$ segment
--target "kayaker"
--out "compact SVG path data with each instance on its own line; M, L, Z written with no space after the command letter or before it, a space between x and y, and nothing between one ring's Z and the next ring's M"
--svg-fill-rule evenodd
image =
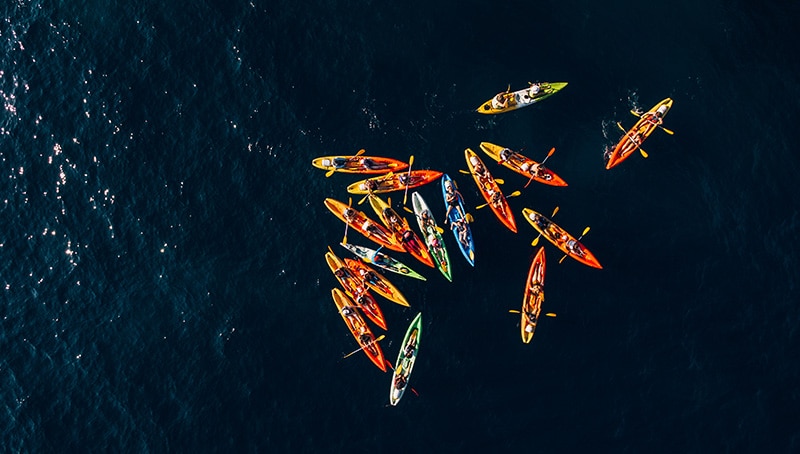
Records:
M406 387L407 382L404 376L399 374L395 380L395 387L398 389L402 389Z
M333 167L337 168L344 168L348 162L348 159L343 157L335 157L333 160Z
M371 193L372 192L376 190L377 190L379 185L377 181L373 179L369 179L365 180L364 185L367 191Z
M463 245L465 249L469 249L469 240L466 226L464 225L465 221L463 218L459 218L459 219L453 222L451 226L451 229L456 231L458 235L458 241Z
M360 164L366 169L371 170L384 169L389 167L386 163L377 163L371 159L367 157L360 159Z
M355 220L356 212L353 208L348 208L344 210L343 216L346 220L351 221Z
M540 92L541 88L539 84L530 84L529 91L529 97L533 98L537 96Z
M366 333L362 334L361 334L359 338L361 343L367 345L371 344L372 342L372 337L370 334Z
M491 204L496 207L498 207L501 205L501 201L502 195L498 192L493 192L491 195Z
M413 355L415 348L416 343L417 342L413 341L406 345L406 346L404 350L404 354L406 358L411 358Z
M341 311L342 315L350 317L348 316L350 316L354 315L354 311L352 307L348 306L344 306Z
M445 219L444 223L447 224L449 217L449 215L453 208L457 210L461 217L461 218L465 218L465 214L462 209L459 203L458 203L461 197L460 193L456 190L454 188L451 182L447 181L445 184L445 200L448 207L446 212Z
M503 109L507 107L508 105L507 93L503 92L505 93L500 93L496 95L496 97L492 99L492 104L495 109Z
M401 242L404 243L410 242L413 239L414 235L413 231L409 230L405 230L402 235L401 238Z

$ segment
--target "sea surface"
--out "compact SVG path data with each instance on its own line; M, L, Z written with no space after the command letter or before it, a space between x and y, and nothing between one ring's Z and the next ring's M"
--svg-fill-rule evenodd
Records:
M9 0L0 5L0 440L0 452L445 452L800 453L800 247L799 63L798 1L614 2L585 1L229 1ZM363 147L368 154L410 160L414 168L441 170L457 180L472 215L477 258L474 269L460 256L450 233L445 238L454 267L452 284L405 253L395 256L428 277L425 282L388 275L412 304L408 309L380 299L389 327L381 346L393 363L409 321L421 310L424 324L419 357L406 395L397 407L387 406L391 375L378 371L363 354L342 358L358 347L337 313L329 292L338 284L322 257L329 246L343 258L344 225L323 207L328 196L372 212L344 190L358 176L325 173L309 165L315 156L353 154ZM463 150L485 141L503 144L539 161L555 146L546 165L570 183L564 189L533 183L510 201L520 232L507 231L488 211L465 169ZM525 206L547 214L560 207L554 221L581 239L605 267L599 271L566 259L548 243L545 312L531 344L522 344L515 310L520 308L535 232L520 216ZM668 96L675 102L664 123L675 135L657 132L643 144L650 158L635 155L613 170L604 170L603 155L636 120L630 109L647 109ZM567 88L535 106L497 116L478 115L474 109L507 86L520 89L530 81L569 81ZM485 159L507 194L523 188L526 179ZM439 182L419 188L441 225L445 215ZM369 240L350 230L347 241L373 247ZM404 194L392 193L392 204L400 210Z

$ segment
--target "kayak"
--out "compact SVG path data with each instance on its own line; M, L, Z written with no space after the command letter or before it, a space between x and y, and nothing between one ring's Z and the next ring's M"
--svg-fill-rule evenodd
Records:
M382 275L376 272L370 267L362 261L348 258L344 259L346 266L354 271L364 284L377 293L387 299L398 304L406 307L410 306L403 294L386 278Z
M491 209L504 226L516 234L517 228L514 216L506 199L493 177L477 154L468 147L465 151L465 157L469 169L479 190Z
M399 252L405 252L405 248L400 244L396 242L392 233L384 227L368 218L364 213L351 207L337 200L328 197L324 202L326 207L338 218L369 239L386 248Z
M332 296L338 311L342 317L349 330L370 360L382 371L386 372L386 361L383 353L373 334L364 320L358 312L349 297L344 294L340 289L334 288L332 291Z
M370 178L353 183L347 187L347 192L354 194L366 194L370 192L368 188L370 184L374 183L375 185L371 192L374 193L385 193L395 191L401 191L406 189L406 181L408 181L408 189L415 188L433 182L441 176L442 172L431 170L413 170L409 172L402 172L398 174L392 173L378 177Z
M599 262L591 252L581 243L563 229L541 214L529 208L523 208L523 214L528 222L544 237L567 255L581 263L594 268L603 269Z
M330 251L325 254L326 261L329 267L341 285L347 295L355 301L357 305L372 322L382 329L387 330L386 322L383 314L375 299L364 285L354 270L350 269L337 255Z
M392 406L396 406L402 397L405 391L408 387L408 380L414 366L419 349L422 327L421 313L418 313L416 317L411 322L405 334L400 351L399 351L393 374L390 391L390 402Z
M520 322L521 335L523 342L527 344L531 341L542 309L542 304L544 301L544 290L545 268L546 267L544 246L541 246L531 264L526 283L521 312L521 324Z
M408 163L395 159L383 157L358 155L351 155L347 156L328 156L318 157L312 160L312 166L322 170L344 173L369 174L383 174L389 172L401 171L408 167Z
M435 267L434 263L429 253L425 244L413 230L412 231L407 220L399 215L388 203L376 195L370 195L369 200L371 206L388 230L393 233L396 242L402 244L407 251L414 257L424 264L430 267Z
M673 101L671 98L666 98L657 104L647 112L641 115L640 118L632 128L626 132L609 156L606 165L606 170L614 167L632 155L641 145L658 127L663 118L672 107Z
M425 238L426 245L437 267L447 280L452 282L452 273L449 261L449 258L445 244L432 213L421 195L416 191L412 193L412 205L420 230Z
M460 250L470 265L474 266L474 258L475 256L474 243L470 227L465 217L466 213L463 203L463 198L457 188L456 184L447 174L443 174L442 179L442 188L445 205L447 222L450 224L450 228L456 239ZM448 194L450 194L450 202L448 202Z
M550 170L533 160L521 154L504 147L488 142L481 142L480 145L481 150L494 160L509 169L524 176L529 179L548 185L555 186L567 186L567 182ZM538 171L534 176L531 170L537 168L538 165Z
M568 85L566 82L540 82L542 83L531 84L526 88L512 92L508 91L499 93L481 105L476 111L482 114L497 114L515 110L528 106L545 99L556 93Z
M425 277L411 269L399 261L381 252L362 246L354 245L350 243L339 243L345 248L366 262L374 265L391 272L425 281Z

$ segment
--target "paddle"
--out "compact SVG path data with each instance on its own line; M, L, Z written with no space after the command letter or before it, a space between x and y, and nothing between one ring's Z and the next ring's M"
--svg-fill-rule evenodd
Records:
M521 195L521 191L517 190L508 195L506 198L516 197L520 195ZM485 203L485 204L480 205L475 208L477 211L477 209L481 209L489 205L489 203Z
M459 169L459 172L466 175L475 175L475 174L468 171L467 170ZM504 179L494 178L494 181L499 185L501 185L505 183Z
M555 151L555 147L552 147L548 154L545 158L540 164L539 162L539 166L542 166L546 161L549 157L553 155ZM532 172L531 171L531 176L528 181L523 188L524 189L528 187L528 186L533 180L536 174Z
M374 180L375 181L379 184L383 181L394 176L394 172L390 172L385 175L381 177ZM356 204L361 205L371 194L372 196L372 190L368 190L367 194Z
M536 238L532 241L531 246L536 246L538 243L540 236L541 238L541 233L538 234ZM551 218L555 216L559 210L559 209L558 205L554 210L552 214L551 213Z
M649 155L641 148L639 144L638 144L634 141L633 137L629 135L627 130L625 130L623 126L618 122L617 121L617 125L624 133L625 131L625 136L637 147L643 157L644 158L648 158Z
M576 241L580 241L581 238L589 232L590 228L588 225L584 230L583 232ZM559 260L558 264L562 263L565 258L566 258L568 254L566 254Z
M414 159L414 155L411 155L409 159L408 173L407 174L404 194L403 205L406 205L407 199L407 194L410 178L411 169Z
M374 341L370 342L366 345L345 355L342 359L345 359L351 356L367 347L384 339L385 335L382 334L377 338Z
M557 314L555 313L546 313L545 315L553 318L557 317ZM521 311L517 310L510 310L507 312L517 314L521 314Z
M671 130L664 127L659 124L655 125L657 126L665 132L670 135L674 135L674 131ZM641 118L641 114L633 110L630 110L631 113L636 116Z
M349 225L349 222L345 221L346 226L344 236L342 242L343 244L347 244L347 233ZM350 208L352 204L352 197L349 197L348 209L349 208Z
M326 172L325 177L327 178L333 175L334 172L339 169L334 167L334 168ZM365 151L365 149L361 149L352 157L356 157L362 155ZM348 161L352 159L353 158L349 158Z

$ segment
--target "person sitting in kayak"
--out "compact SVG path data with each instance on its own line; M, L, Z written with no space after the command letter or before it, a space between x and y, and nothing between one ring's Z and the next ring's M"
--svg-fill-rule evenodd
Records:
M530 322L532 324L536 324L538 319L534 311L526 311L525 314Z
M334 275L339 278L343 278L347 275L347 271L343 268L339 268L334 271Z
M447 224L449 217L450 212L455 208L462 218L466 216L459 203L461 196L459 192L455 190L451 182L447 181L445 184L445 200L447 204L447 210L445 215L445 219L444 223Z
M359 336L359 339L362 344L368 345L372 343L372 336L368 333L364 333Z
M579 245L577 241L573 239L571 239L566 242L566 248L572 253L581 256L583 256L583 252Z
M499 192L492 192L491 197L490 196L491 203L494 207L498 208L501 206L501 202L502 196Z
M469 239L467 230L464 218L460 218L453 222L450 229L456 231L458 235L458 241L463 245L465 249L469 249Z
M345 316L353 316L355 313L354 309L350 306L344 306L341 311L341 314Z
M406 387L407 382L404 376L402 375L398 375L394 383L396 389L402 389Z
M383 255L379 255L379 251L383 248L382 244L378 249L372 252L368 258L370 262L371 262L377 265L382 264L388 264Z
M441 246L437 236L433 233L431 233L427 238L428 242L431 246L431 248L435 249L439 249Z
M368 179L364 181L364 186L367 191L371 193L372 192L378 189L379 185L379 184L376 180L372 179Z
M493 108L499 110L508 107L508 101L507 92L497 94L495 98L493 98L492 103Z
M535 98L539 94L541 90L541 86L538 83L536 84L531 83L528 92L529 97L531 98Z
M366 169L371 170L384 169L389 167L386 163L378 163L367 157L360 159L360 164Z
M414 236L414 232L410 230L406 230L402 233L401 238L401 243L407 243L413 240Z
M347 163L348 163L349 159L342 157L335 157L333 160L333 167L340 169L346 167Z
M366 232L368 236L373 235L380 236L378 237L383 237L382 233L379 228L375 225L368 219L366 219L362 225L362 229Z
M343 213L343 217L348 221L354 221L356 216L356 212L355 210L351 208L347 208Z

